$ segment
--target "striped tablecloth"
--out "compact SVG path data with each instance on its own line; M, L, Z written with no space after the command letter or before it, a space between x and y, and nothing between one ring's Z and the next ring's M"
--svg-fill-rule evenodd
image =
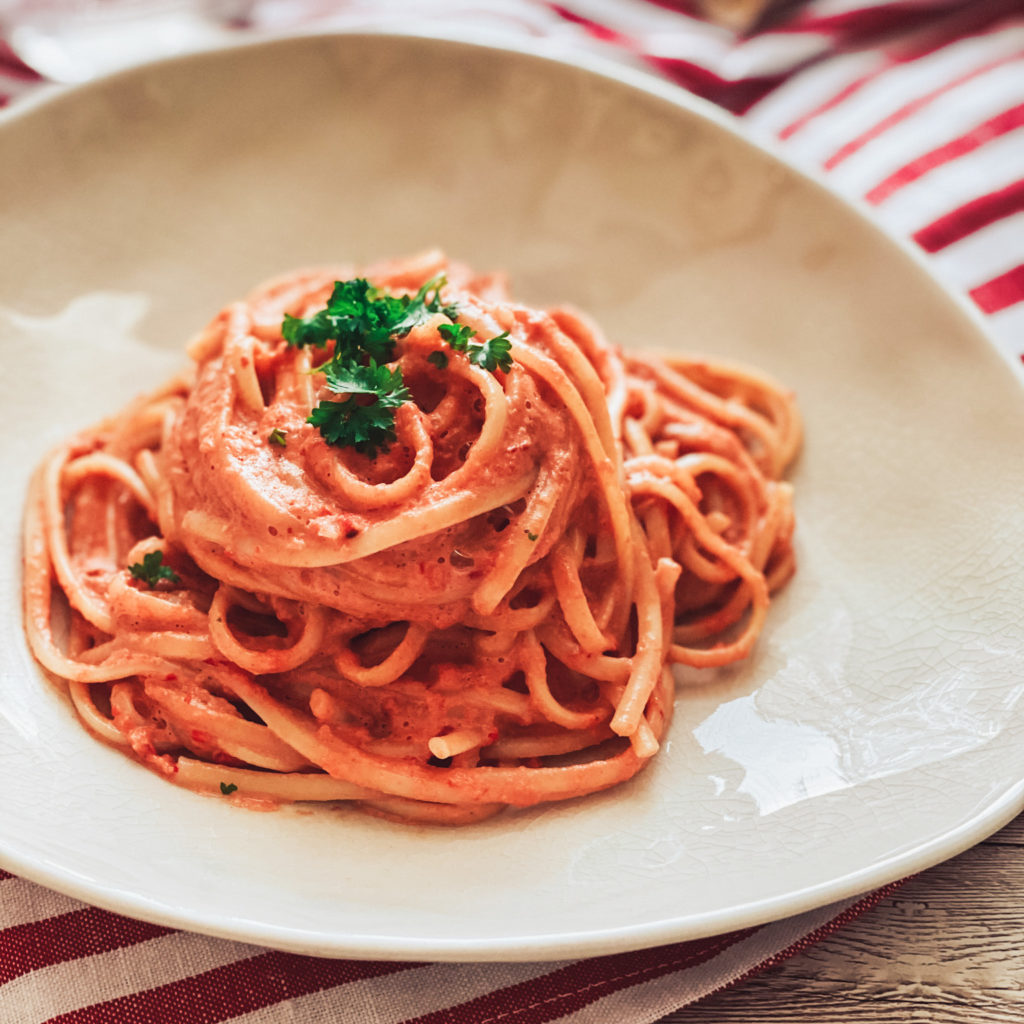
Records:
M816 0L774 3L753 26L738 30L702 18L694 4L629 0L572 0L560 4L526 0L256 0L234 31L267 34L295 30L400 25L429 20L435 29L471 27L593 52L646 67L738 115L753 134L782 146L795 163L825 176L839 192L868 206L883 227L922 248L939 278L983 312L992 341L1024 382L1024 4L1019 0ZM808 946L877 902L883 891L759 928L632 953L554 964L420 964L324 960L271 951L120 918L0 871L0 1023L5 1024L328 1024L543 1024L550 1021L648 1023ZM0 103L15 103L43 80L0 38Z

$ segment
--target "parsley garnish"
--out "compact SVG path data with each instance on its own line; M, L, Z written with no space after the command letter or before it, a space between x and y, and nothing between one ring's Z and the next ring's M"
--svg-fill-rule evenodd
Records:
M238 786L233 783L226 783L222 781L219 785L221 794L226 796L231 794L237 790Z
M332 339L335 344L332 358L313 371L325 374L329 391L348 396L342 401L320 401L306 421L317 427L330 445L350 446L371 457L395 440L394 411L410 398L399 368L391 371L384 364L393 359L395 342L428 316L440 313L452 320L457 314L456 306L441 303L440 292L447 279L442 274L426 282L413 296L391 296L362 278L335 283L326 307L304 318L285 315L281 334L292 347L324 347Z
M270 432L268 439L269 443L283 447L287 445L286 432L279 428L275 428Z
M510 353L511 343L508 339L508 330L479 345L473 344L469 345L468 353L470 361L488 371L493 373L499 368L505 372L510 371L512 364L512 358Z
M510 353L511 343L508 339L508 330L482 343L475 343L470 340L477 334L469 325L453 323L439 325L438 330L440 334L448 343L453 350L465 352L470 362L492 373L499 369L507 372L511 369L512 361Z
M539 535L532 532L528 530L525 530L526 535L531 542L535 542L538 539Z
M438 330L440 334L448 343L454 351L466 351L470 339L475 336L475 331L468 325L452 323L439 325Z
M282 327L282 335L292 347L323 347L332 339L336 343L334 361L355 361L365 354L379 363L392 359L395 340L405 335L417 323L436 313L443 313L451 318L455 316L455 306L441 304L440 290L447 280L443 274L426 282L414 296L393 297L362 278L336 283L325 308L305 318L299 318L286 314Z
M153 589L160 580L166 580L172 583L179 583L181 578L168 566L163 564L163 551L157 550L144 555L142 563L135 563L128 567L132 577L148 584L149 588Z
M312 371L325 374L328 390L347 397L340 401L320 401L306 421L318 428L328 444L352 448L372 458L396 439L394 411L410 398L399 367L392 371L385 364L394 358L395 343L418 323L439 312L453 322L459 311L454 304L442 304L440 294L447 278L442 274L426 282L414 295L392 296L363 278L336 282L325 308L305 317L284 316L281 333L290 347L324 347L332 340L335 346L331 358ZM439 333L453 350L465 352L470 362L490 372L511 370L512 361L507 331L480 344L470 340L476 336L472 327L452 322L439 325ZM449 363L446 353L439 350L428 354L428 361L443 371ZM286 442L284 431L274 430L269 442L283 446Z
M374 458L379 447L387 447L396 437L394 427L395 410L409 399L409 393L404 384L400 367L390 371L387 366L379 366L372 358L368 364L329 362L322 369L327 379L327 386L333 393L351 396L343 401L320 401L307 420L319 429L329 444L354 447L362 453Z

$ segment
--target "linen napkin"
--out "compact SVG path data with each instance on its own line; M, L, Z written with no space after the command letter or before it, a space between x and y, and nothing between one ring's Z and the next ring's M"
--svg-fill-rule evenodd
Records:
M886 886L858 900L835 904L785 920L716 937L583 960L547 963L473 964L412 963L323 959L273 951L242 943L181 932L107 913L0 871L0 1019L5 1024L223 1024L542 1024L558 1021L574 1024L645 1024L803 950L867 910L900 885Z
M256 0L236 26L239 34L397 26L429 21L434 30L475 28L577 52L596 52L658 74L734 113L750 131L866 209L887 230L923 253L937 276L981 311L991 341L1024 383L1024 13L1018 0L822 0L736 5L742 16L707 18L716 5L628 0L573 0L562 4L523 0L357 0L333 6L321 0ZM311 1024L354 1021L378 1024L544 1024L548 1022L646 1024L807 947L883 899L893 887L764 926L706 939L584 960L525 964L421 964L327 960L288 954L131 921L0 872L0 1020L5 1024ZM43 80L0 38L0 103L16 104Z

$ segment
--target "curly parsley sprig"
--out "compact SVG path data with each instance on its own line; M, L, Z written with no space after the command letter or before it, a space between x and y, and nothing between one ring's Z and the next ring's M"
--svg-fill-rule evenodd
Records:
M470 362L492 373L499 369L507 373L512 367L511 346L508 330L482 343L472 342L477 333L468 325L453 323L440 325L438 331L453 350L465 352Z
M326 376L327 387L332 393L349 396L343 401L321 401L312 411L308 421L319 429L327 442L334 445L353 447L362 454L374 457L379 448L387 448L396 438L394 423L396 410L409 398L409 390L405 387L400 368L392 370L371 358L368 364L332 361L321 368Z
M414 296L391 296L362 278L335 283L326 307L306 317L299 318L286 314L281 332L289 345L300 348L310 346L322 348L330 341L335 341L334 361L358 361L361 356L367 355L379 364L392 360L396 338L403 337L418 323L437 313L442 313L453 320L456 314L456 306L442 304L439 294L447 279L442 273L427 281Z
M512 364L507 331L482 343L470 341L477 335L470 326L457 324L458 307L440 300L446 277L442 273L427 281L414 295L392 296L363 278L336 282L325 308L302 318L286 314L282 324L282 335L289 346L325 348L333 340L334 348L331 358L311 372L324 373L328 390L344 397L341 401L323 400L310 412L307 422L317 427L327 442L340 447L352 447L371 458L395 441L395 412L410 397L399 367L391 371L385 364L393 360L396 341L429 316L441 313L452 322L439 326L439 332L453 350L465 352L471 362L492 373L500 369L507 372ZM427 358L441 370L447 366L448 356L438 349Z

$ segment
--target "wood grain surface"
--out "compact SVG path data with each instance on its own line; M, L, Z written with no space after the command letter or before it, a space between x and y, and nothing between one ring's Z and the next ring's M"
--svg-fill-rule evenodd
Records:
M661 1024L923 1024L1024 1024L1024 820L1024 815L982 844L915 877L867 913L808 950L733 987L664 1018Z

